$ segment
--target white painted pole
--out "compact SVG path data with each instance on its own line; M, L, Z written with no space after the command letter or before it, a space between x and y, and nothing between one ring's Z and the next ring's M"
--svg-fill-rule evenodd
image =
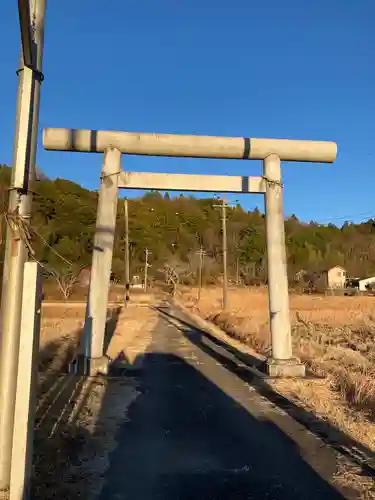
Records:
M11 222L12 228L8 227L2 289L1 311L0 358L0 489L5 489L9 487L13 428L16 391L16 381L20 335L21 310L24 264L28 257L28 251L21 236L18 225ZM30 216L32 196L28 189L28 179L34 177L36 150L37 146L41 77L44 36L44 25L46 5L46 0L30 0L31 22L33 26L33 69L23 66L19 72L19 85L18 90L11 188L9 200L8 213L17 214L27 223Z
M42 285L40 265L35 262L27 262L24 267L22 310L20 342L18 365L17 384L12 451L10 487L10 500L28 500L30 495L30 482L32 469L34 425L36 397L37 372L39 348Z
M292 356L291 329L290 322L286 254L283 210L280 160L278 156L273 154L267 157L264 161L264 176L267 183L265 204L266 206L266 235L267 241L268 275L269 299L271 333L272 341L272 357L277 360L289 360Z
M104 339L107 315L108 299L116 222L118 195L118 179L121 168L121 153L114 148L108 148L105 152L98 203L96 227L93 252L89 293L84 330L84 354L89 362L89 373L94 375L96 371L105 370L104 347Z
M267 367L269 375L277 377L304 376L305 372L305 367L300 361L292 356L292 344L289 302L285 237L282 194L283 190L281 182L281 169L280 158L273 153L264 160L264 176L267 184L265 197L266 215L266 236L267 242L268 276L269 304L271 337L272 345L272 357L267 360Z

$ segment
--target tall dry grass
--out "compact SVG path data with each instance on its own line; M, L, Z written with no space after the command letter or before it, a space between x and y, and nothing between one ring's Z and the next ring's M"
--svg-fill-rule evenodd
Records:
M375 411L375 299L371 297L358 297L312 296L290 295L293 348L294 352L306 365L311 372L326 377L326 385L323 398L328 399L322 404L322 391L307 390L308 384L300 384L278 385L293 393L300 399L305 399L305 403L319 411L335 414L336 424L375 451L375 427L374 423ZM271 352L268 309L268 297L266 288L232 289L229 293L229 306L227 312L222 311L221 289L216 288L203 290L199 304L196 300L196 290L184 290L180 298L187 306L196 310L202 317L213 322L232 337L244 343L267 357ZM354 426L347 421L344 405L355 412L360 412L363 422ZM337 413L338 402L344 406L341 413Z

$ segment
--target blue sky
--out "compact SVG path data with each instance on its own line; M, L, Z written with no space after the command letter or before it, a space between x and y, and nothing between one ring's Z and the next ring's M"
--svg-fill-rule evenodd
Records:
M358 220L375 215L374 198L375 172L375 43L373 24L375 17L375 0L230 0L111 0L107 2L96 0L49 0L47 9L44 65L45 81L42 87L40 127L66 127L173 133L327 140L338 141L340 154L334 165L292 163L284 164L285 214L294 213L303 220L332 221L340 225L345 219ZM17 78L15 72L19 56L19 32L16 2L0 2L0 30L3 42L0 88L0 163L11 163ZM123 168L141 171L258 175L262 170L259 162L133 157L123 158ZM101 155L47 152L39 144L37 163L49 176L69 178L91 189L98 188L101 163ZM242 196L239 201L247 208L262 204L261 196Z

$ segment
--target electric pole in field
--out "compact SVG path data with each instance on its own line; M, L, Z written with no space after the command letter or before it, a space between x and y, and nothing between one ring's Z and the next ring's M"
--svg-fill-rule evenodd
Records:
M29 187L29 179L33 179L35 172L35 163L38 134L40 87L43 80L42 67L46 0L18 0L18 7L21 37L21 65L18 71L18 87L11 184L10 188L8 208L8 226L7 231L1 302L0 369L0 490L7 489L10 481L11 459L17 380L17 369L19 356L22 294L23 288L24 264L28 260L30 248L27 226L30 220L32 196Z
M238 287L241 283L241 278L240 273L241 275L241 265L240 267L241 259L241 255L243 255L244 251L240 246L237 246L236 251L236 284Z
M236 286L238 287L240 283L240 278L239 273L240 275L239 268L239 258L237 255L236 262Z
M201 246L200 250L196 252L199 256L199 265L198 284L198 302L200 301L201 297L201 292L203 284L203 272L204 258L205 252Z
M130 268L129 245L129 226L128 221L129 223L128 206L128 200L126 197L124 200L124 215L125 237L125 306L126 308L130 299Z
M221 209L222 215L222 243L223 265L223 309L226 310L228 305L227 298L228 281L227 270L227 229L226 220L227 222L226 211L229 205L225 196L219 199L220 203L212 207Z
M151 253L147 247L145 250L145 258L144 277L144 292L147 292L148 274L149 260L149 256Z

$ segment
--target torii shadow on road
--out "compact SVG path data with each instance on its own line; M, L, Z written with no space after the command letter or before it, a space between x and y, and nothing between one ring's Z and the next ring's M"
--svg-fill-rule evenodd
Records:
M335 455L330 448L321 447L321 442L299 427L295 421L288 427L285 416L268 406L266 401L239 378L232 369L223 369L223 360L202 348L199 340L202 334L197 330L176 324L176 320L161 313L146 351L139 354L133 363L121 369L118 373L127 384L133 383L138 395L127 410L115 438L116 445L109 457L109 462L99 500L126 499L149 500L157 498L168 500L244 499L257 500L271 498L277 500L317 499L340 500L346 498L331 483L337 467ZM102 403L103 414L117 403L109 393Z
M346 457L360 468L363 476L375 479L375 453L345 434L339 429L324 421L311 412L294 403L289 399L274 390L271 385L248 368L254 367L259 368L259 359L239 351L233 346L228 344L194 324L194 321L176 307L163 307L156 308L163 318L171 323L183 333L189 340L203 351L240 378L246 383L255 388L258 393L267 399L273 404L281 409L293 419L311 432L332 448L339 454Z

